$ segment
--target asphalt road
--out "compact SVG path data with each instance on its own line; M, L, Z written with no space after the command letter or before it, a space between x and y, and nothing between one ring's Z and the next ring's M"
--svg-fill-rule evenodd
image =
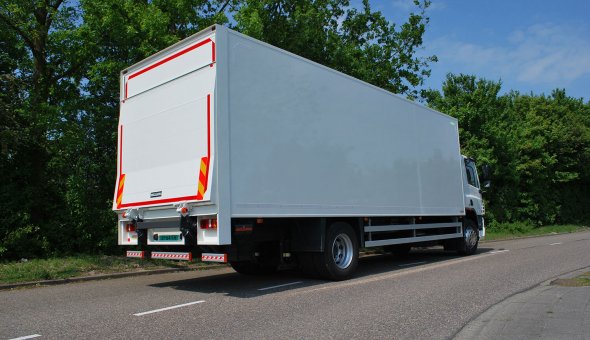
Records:
M415 250L404 259L388 255L376 255L362 258L356 278L342 282L328 282L308 279L291 270L270 276L256 277L242 276L229 269L177 273L89 282L0 292L0 340L39 335L39 339L61 339L82 338L86 339L139 338L161 339L180 338L257 338L372 338L401 339L416 338L443 339L452 338L463 326L493 305L510 296L557 276L590 265L590 231L572 234L487 243L480 245L480 251L475 256L461 257L437 249Z

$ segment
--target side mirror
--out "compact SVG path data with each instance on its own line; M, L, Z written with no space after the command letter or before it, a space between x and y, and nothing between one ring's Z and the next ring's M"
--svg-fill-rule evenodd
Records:
M483 187L486 188L490 188L491 184L491 177L492 169L490 165L486 164L485 164L483 165L482 166L482 173Z

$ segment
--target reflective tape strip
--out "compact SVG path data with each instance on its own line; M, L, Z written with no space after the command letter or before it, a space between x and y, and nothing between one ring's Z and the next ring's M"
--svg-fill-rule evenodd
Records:
M209 164L211 156L211 144L210 128L211 102L211 96L209 93L207 96L207 139L208 137L207 146L207 156L201 158L201 162L199 168L199 180L197 190L197 200L203 200L205 193L207 190L208 182Z
M214 262L227 263L227 254L219 254L207 253L203 253L201 259L204 262Z
M119 181L118 189L117 194L117 206L120 207L122 203L122 198L124 186L125 178L125 174L121 174Z
M125 256L132 258L139 258L143 259L145 255L145 252L143 251L127 251L127 255Z
M189 253L168 252L152 252L151 254L151 258L154 259L164 259L181 260L192 261L192 253L188 252Z

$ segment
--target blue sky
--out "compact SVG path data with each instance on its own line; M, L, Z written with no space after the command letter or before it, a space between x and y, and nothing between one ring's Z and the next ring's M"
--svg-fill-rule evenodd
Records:
M426 11L430 17L430 24L425 35L424 48L419 52L424 55L436 55L440 60L432 66L432 76L426 81L425 88L440 89L447 72L471 74L491 80L502 80L503 91L516 90L522 93L549 94L556 88L565 88L568 95L578 98L583 97L585 101L590 100L590 9L590 1L578 0L493 0L432 0L432 6ZM371 0L372 9L381 11L391 22L402 23L410 11L415 9L411 0Z

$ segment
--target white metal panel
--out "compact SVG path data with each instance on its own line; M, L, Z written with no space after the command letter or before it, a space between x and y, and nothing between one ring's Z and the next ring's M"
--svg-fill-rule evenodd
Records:
M188 46L183 46L161 56L150 64L136 66L128 73L137 75L131 82L139 81L147 77L142 91L133 92L133 95L122 102L119 126L119 175L115 196L114 209L119 209L192 201L209 201L211 198L215 145L214 113L216 64L204 67L198 50L205 50L211 55L210 43L216 38L211 34ZM178 54L187 49L191 49L188 53ZM197 57L188 58L192 53ZM157 72L155 76L151 76L152 72Z
M212 35L203 39L196 41L188 46L167 55L142 68L129 73L124 76L124 100L149 90L160 85L173 80L186 74L206 66L212 66L215 61L215 47L214 36Z
M365 83L265 44L230 31L229 38L229 96L231 171L231 202L232 216L312 216L413 215L461 215L464 211L457 120L421 106Z

